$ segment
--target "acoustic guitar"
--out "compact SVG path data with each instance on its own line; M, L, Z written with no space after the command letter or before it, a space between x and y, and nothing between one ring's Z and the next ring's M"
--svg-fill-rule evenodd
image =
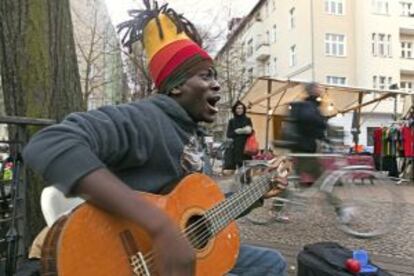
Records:
M46 238L42 251L42 275L77 276L89 276L158 275L154 266L155 253L152 249L151 239L145 231L132 222L104 211L88 203L83 203L70 214L60 218L51 228ZM207 176L202 174L191 174L183 179L170 194L164 196L140 192L139 195L144 197L163 210L177 223L196 250L196 275L222 276L232 269L238 256L239 244L239 232L234 220L271 189L272 175L266 174L256 178L254 182L226 199L215 182Z

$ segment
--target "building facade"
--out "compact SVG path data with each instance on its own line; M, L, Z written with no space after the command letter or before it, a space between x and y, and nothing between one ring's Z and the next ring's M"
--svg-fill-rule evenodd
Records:
M303 1L293 0L261 0L232 33L224 47L220 50L216 58L219 64L233 55L239 68L233 70L240 72L243 92L247 89L254 79L261 76L266 76L318 82L329 84L387 90L391 88L412 92L414 88L414 0L307 0ZM394 99L387 99L376 105L371 105L363 109L360 143L370 146L369 132L375 127L388 124L393 120L395 104ZM352 114L347 114L343 117L331 119L332 124L344 127L345 132L350 132L351 128ZM374 93L364 96L364 101L379 97ZM398 98L397 103L398 113L402 108L402 99ZM348 136L346 143L350 145L352 137Z

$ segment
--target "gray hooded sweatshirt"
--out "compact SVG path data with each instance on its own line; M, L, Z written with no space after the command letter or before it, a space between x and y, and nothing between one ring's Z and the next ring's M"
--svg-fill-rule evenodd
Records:
M54 185L65 194L70 194L79 179L97 169L106 167L133 189L148 192L159 193L170 184L178 182L185 174L194 171L201 171L203 164L202 148L196 135L198 126L175 100L165 95L157 95L146 100L115 106L107 106L84 113L72 113L60 123L46 128L38 132L25 147L23 157L26 164L44 177L47 182Z

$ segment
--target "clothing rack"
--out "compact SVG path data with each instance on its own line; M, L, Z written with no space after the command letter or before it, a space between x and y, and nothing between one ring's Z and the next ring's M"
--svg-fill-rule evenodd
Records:
M390 173L390 176L399 177L401 173L405 170L410 163L413 164L414 156L414 128L410 126L410 120L399 120L393 122L387 127L383 127L377 128L374 132L374 154L379 160L379 168L382 172L385 166ZM402 169L398 168L397 163L397 159L401 160L402 157ZM414 171L411 175L412 179L414 175Z

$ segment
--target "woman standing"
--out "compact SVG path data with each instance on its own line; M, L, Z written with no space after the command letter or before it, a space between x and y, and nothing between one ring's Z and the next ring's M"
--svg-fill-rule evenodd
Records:
M252 126L252 122L250 118L246 116L246 107L241 101L237 101L232 108L232 112L234 116L228 123L227 134L227 138L232 139L232 147L228 148L226 155L226 160L225 164L224 169L230 170L234 170L237 168L242 166L244 160L249 160L252 158L249 156L244 154L244 149L247 138L251 134L253 130Z

